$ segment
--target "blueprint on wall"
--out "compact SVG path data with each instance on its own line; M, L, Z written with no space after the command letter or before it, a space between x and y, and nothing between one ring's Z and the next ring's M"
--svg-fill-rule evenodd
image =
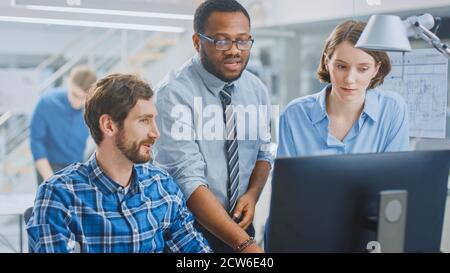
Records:
M404 66L402 67L403 60L402 53L389 53L391 59L392 67L391 73L386 77L381 89L395 91L401 94L407 102L409 115L410 137L440 138L445 138L446 130L446 121L448 78L448 59L443 56L433 48L426 49L416 49L404 55Z

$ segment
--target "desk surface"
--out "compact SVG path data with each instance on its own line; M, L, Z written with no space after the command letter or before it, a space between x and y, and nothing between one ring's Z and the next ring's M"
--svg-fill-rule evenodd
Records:
M26 209L33 206L35 197L35 193L28 193L26 194L0 194L0 215L6 215L23 214Z

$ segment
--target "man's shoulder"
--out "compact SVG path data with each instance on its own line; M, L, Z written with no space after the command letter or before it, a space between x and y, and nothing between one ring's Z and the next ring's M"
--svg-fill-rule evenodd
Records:
M184 64L184 65L177 69L170 71L155 88L157 96L163 96L175 93L176 94L181 94L186 95L186 89L194 88L193 82L198 76L196 73L191 60Z
M247 70L244 70L241 76L238 80L239 84L242 84L246 89L250 91L255 92L259 95L262 95L267 96L268 94L267 86L264 84L260 78L251 72Z
M258 85L265 86L261 79L256 75L250 71L246 69L242 72L241 78L253 84Z
M47 180L40 186L40 191L45 193L45 190L55 191L61 194L66 194L73 195L79 188L89 184L89 174L88 165L81 163L75 163L68 166L57 172Z
M67 97L67 92L65 89L61 88L54 88L56 89L51 89L47 91L40 97L38 106L44 107L50 107L53 105L59 104L64 98L66 95Z
M159 187L160 186L164 187L172 193L176 193L179 189L177 185L167 171L150 163L143 164L136 164L135 167L136 170L140 179L140 182L147 186L153 183L157 183Z
M43 94L41 97L42 100L46 101L58 98L58 99L64 96L66 96L67 92L68 91L64 88L53 88L43 93Z
M147 163L139 164L135 164L135 168L139 175L158 175L162 177L170 177L170 176L167 171L148 162Z

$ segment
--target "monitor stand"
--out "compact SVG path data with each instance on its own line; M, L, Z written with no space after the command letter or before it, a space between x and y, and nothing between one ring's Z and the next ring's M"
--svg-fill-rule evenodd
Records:
M389 253L400 253L404 252L404 243L406 222L407 202L407 196L408 194L406 190L391 190L387 191L381 191L379 194L378 216L374 217L368 217L366 224L366 227L377 232L377 242L372 241L367 244L367 249L372 253L378 252Z

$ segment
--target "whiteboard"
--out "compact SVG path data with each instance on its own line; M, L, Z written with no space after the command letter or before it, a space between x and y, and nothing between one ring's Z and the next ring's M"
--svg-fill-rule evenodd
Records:
M31 114L38 100L39 96L37 92L38 74L35 70L24 69L0 68L0 113L10 111L14 114Z
M416 49L404 55L403 78L402 80L402 53L389 53L391 60L392 68L391 73L387 75L381 89L390 90L397 92L403 96L407 102L408 108L410 132L410 137L431 138L445 138L446 132L446 118L447 104L448 82L448 59L443 56L433 48Z

